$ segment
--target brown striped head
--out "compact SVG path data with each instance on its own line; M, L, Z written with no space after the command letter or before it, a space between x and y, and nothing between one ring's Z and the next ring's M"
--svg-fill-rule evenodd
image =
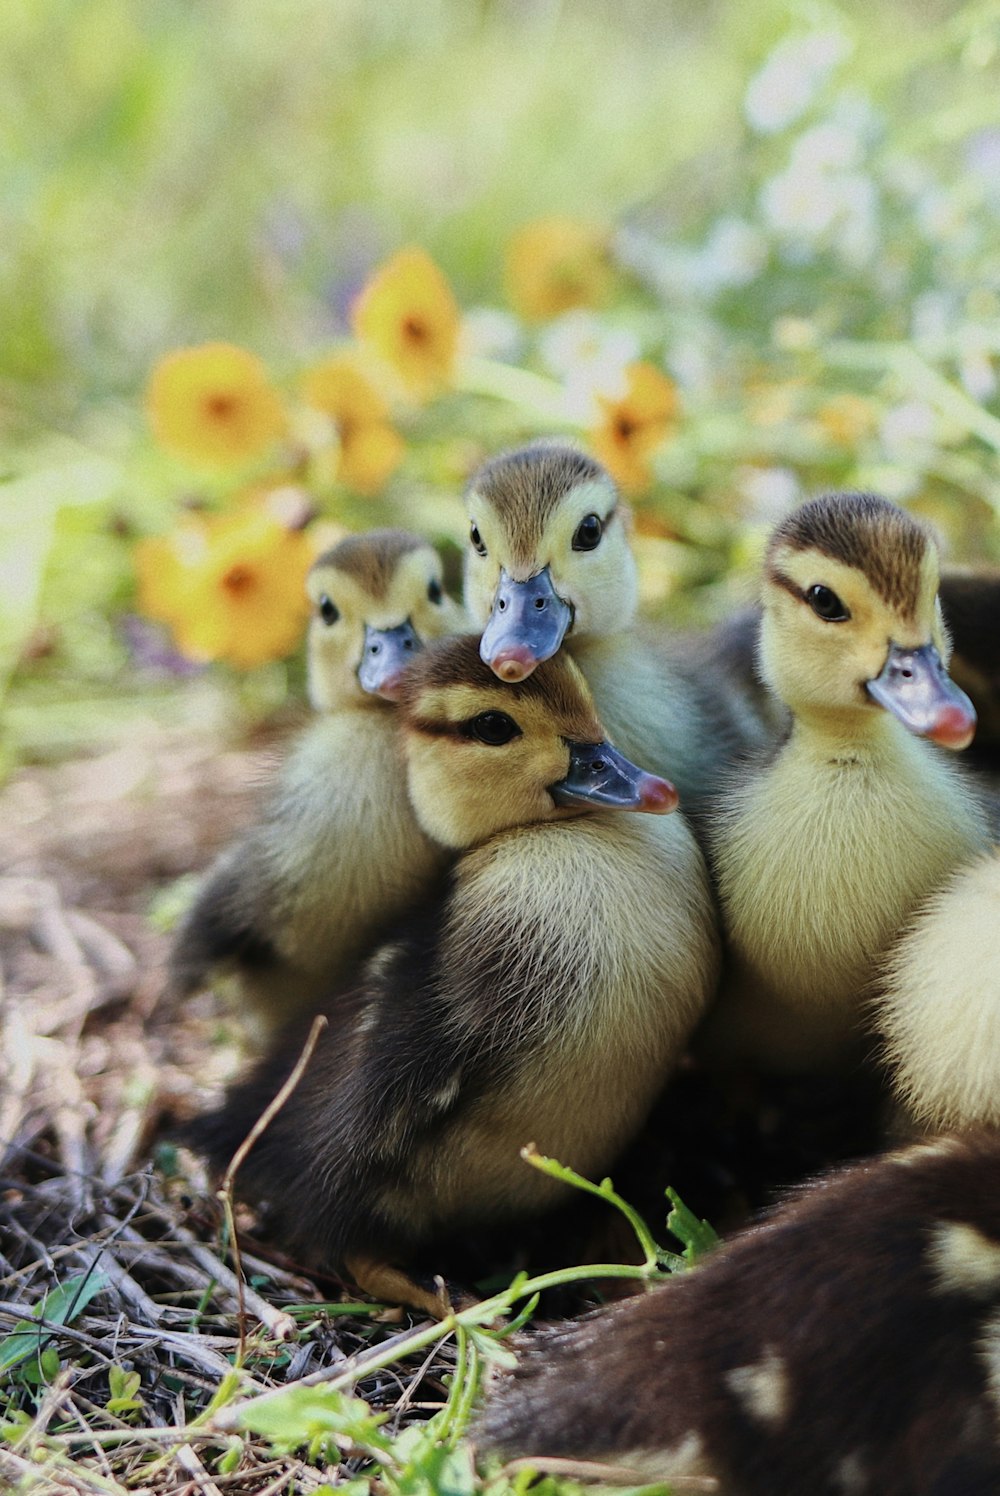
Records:
M502 684L481 659L476 635L447 639L427 649L409 668L401 692L400 705L411 802L425 831L447 846L465 849L504 829L580 814L587 805L566 805L561 790L581 760L577 749L601 747L603 760L613 772L634 772L637 798L630 804L602 799L589 808L639 809L660 812L673 808L677 798L666 782L635 769L608 746L584 677L565 652L542 664L531 676L513 686Z
M589 456L565 444L539 443L495 457L472 478L465 498L470 528L466 558L465 597L468 612L492 640L484 655L504 680L517 680L558 649L564 636L606 635L631 626L637 603L636 567L628 543L628 514L608 473ZM518 616L535 622L539 599L534 596L521 609L517 590L538 577L545 581L544 604L560 615L559 628L549 629L543 639L518 636ZM521 668L507 672L501 667L509 655Z
M419 537L401 530L383 529L347 537L316 560L307 578L307 590L314 607L308 642L309 688L313 706L328 712L349 704L377 704L381 698L394 699L403 668L424 643L461 629L465 619L459 606L444 592L441 562L433 547Z
M915 732L956 747L963 731L947 701L952 686L943 670L948 652L938 597L938 550L928 529L891 502L871 494L842 493L824 496L804 505L779 525L769 543L765 562L761 662L766 681L797 716L856 716L859 723L874 722L884 706ZM926 724L908 711L906 694L925 690L938 696Z

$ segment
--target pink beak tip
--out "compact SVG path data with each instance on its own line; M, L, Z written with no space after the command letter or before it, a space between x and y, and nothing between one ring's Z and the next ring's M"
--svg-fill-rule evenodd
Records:
M520 646L509 646L499 651L488 663L494 674L507 683L516 683L528 677L539 663L530 651Z
M657 776L645 775L641 785L641 808L649 813L665 814L674 811L679 803L679 796L674 786L668 781Z
M974 737L977 720L975 714L958 705L953 705L942 708L933 728L927 735L930 740L954 751L959 751L967 747Z

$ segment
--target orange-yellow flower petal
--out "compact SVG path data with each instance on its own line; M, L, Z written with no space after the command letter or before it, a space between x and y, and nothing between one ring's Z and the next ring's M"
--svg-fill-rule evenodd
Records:
M456 359L461 313L449 283L429 255L418 247L401 250L377 270L356 299L351 313L352 327L360 342L393 369L411 395L426 399L450 380Z
M301 383L302 397L307 404L330 415L339 424L360 424L386 422L390 414L388 403L382 394L358 366L357 360L348 353L331 356L305 373Z
M544 321L576 307L598 307L608 299L614 279L608 253L608 233L603 228L562 217L549 217L526 224L514 234L508 245L505 262L505 286L509 301L521 317L528 321Z
M619 398L597 397L604 416L601 422L590 434L590 444L595 454L625 491L635 494L650 486L653 477L651 457L675 426L679 402L676 387L672 381L655 366L647 362L637 362L626 369L626 392Z
M315 554L312 539L300 532L287 530L265 512L244 509L230 516L191 517L170 536L140 542L136 552L140 610L170 626L179 650L196 661L222 660L241 669L287 656L302 637L309 610L304 579Z
M405 441L391 425L371 424L342 435L342 440L338 478L348 487L363 495L370 496L378 493L403 459L405 451Z
M174 350L163 358L153 370L146 393L147 412L157 441L171 454L198 464L232 467L262 456L285 431L285 414L281 398L269 382L262 362L248 351L224 342Z
M302 383L303 399L310 405L326 413L335 423L339 437L340 449L336 479L360 493L371 496L379 491L399 464L405 452L405 442L389 422L389 406L381 394L349 356L339 354L308 372Z

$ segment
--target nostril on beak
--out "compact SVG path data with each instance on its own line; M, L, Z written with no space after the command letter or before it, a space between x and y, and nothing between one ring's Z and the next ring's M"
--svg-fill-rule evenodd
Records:
M507 600L502 597L498 601L498 611L502 612L506 611L507 605Z
M373 643L369 645L369 652L372 656L379 655L381 647L379 643Z
M534 607L540 611L545 609L546 605L546 599L539 597L534 600Z
M412 650L414 646L414 640L411 638L406 638L403 642L403 648L406 650Z

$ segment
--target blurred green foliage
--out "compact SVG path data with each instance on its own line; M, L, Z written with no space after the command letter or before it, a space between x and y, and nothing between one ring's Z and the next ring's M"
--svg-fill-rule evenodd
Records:
M654 486L638 500L646 602L684 619L711 620L748 591L758 537L781 509L820 485L875 486L934 518L959 558L999 558L1000 152L1000 3L847 5L636 0L409 0L381 7L364 0L11 0L0 12L0 462L0 693L6 692L7 759L70 749L135 709L173 716L192 688L136 661L118 622L133 600L131 549L136 536L169 530L185 497L225 504L229 489L156 452L145 427L141 396L150 369L169 348L220 338L251 347L286 384L348 334L347 308L374 266L406 242L425 245L448 276L464 309L501 307L503 249L519 224L554 211L614 228L621 292L598 322L669 373L680 389L681 424L656 458ZM324 489L323 511L352 526L398 518L460 540L457 491L482 453L552 428L551 401L570 377L541 330L515 325L509 348L493 350L485 372L404 423L409 457L379 501ZM272 669L250 693L270 703L287 678ZM248 690L216 671L222 694Z

